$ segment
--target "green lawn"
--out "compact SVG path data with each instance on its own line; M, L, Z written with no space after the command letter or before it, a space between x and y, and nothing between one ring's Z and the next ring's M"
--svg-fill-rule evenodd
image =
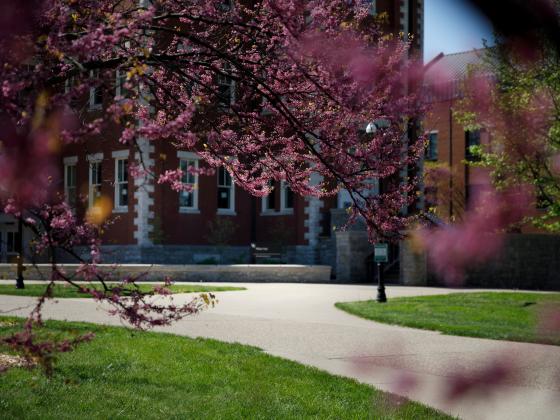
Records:
M170 287L171 293L211 292L247 290L242 287L218 286L208 286L193 284L175 284ZM14 285L0 284L0 295L35 296L41 296L44 292L47 284L26 284L24 289L16 289ZM54 297L61 298L91 298L91 294L81 293L76 287L69 285L57 284L54 288ZM138 283L140 290L146 292L153 289L154 284L144 284ZM89 286L101 290L101 286L98 284ZM129 287L133 289L134 285Z
M148 332L134 332L124 328L99 326L81 323L48 322L46 332L63 335L95 331L96 338L73 352L64 354L59 358L52 380L36 371L13 367L0 377L0 418L68 419L73 418L109 419L113 418L154 419L158 418L273 419L329 418L334 419L450 419L446 415L417 403L399 399L396 405L393 396L352 380L331 375L309 367L265 354L257 348L205 339L193 339L167 334ZM13 328L8 318L0 318L0 335Z
M535 293L495 292L481 292L479 293L457 293L445 295L399 298L390 299L386 304L380 304L375 301L367 301L343 303L337 303L336 307L361 317L385 323L439 331L448 334L504 340L553 344L560 345L560 336L545 333L537 330L540 314L549 307L560 309L560 293L547 294Z

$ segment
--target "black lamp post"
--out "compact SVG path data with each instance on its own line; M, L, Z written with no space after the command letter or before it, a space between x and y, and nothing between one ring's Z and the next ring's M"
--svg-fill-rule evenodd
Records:
M17 246L18 250L17 261L16 286L17 289L24 289L25 287L24 283L23 272L25 269L23 266L23 225L21 216L18 221L18 225Z
M377 302L382 303L388 302L387 301L387 297L386 297L384 280L382 266L381 267L382 262L377 262L377 278L378 276Z
M386 247L382 247L383 253L385 256L378 255L378 248L376 245L374 255L374 261L377 265L377 273L378 285L377 302L382 303L387 302L387 297L386 297L382 266L382 261L386 261L387 249ZM378 129L376 122L371 122L366 125L365 133L371 135L375 135Z

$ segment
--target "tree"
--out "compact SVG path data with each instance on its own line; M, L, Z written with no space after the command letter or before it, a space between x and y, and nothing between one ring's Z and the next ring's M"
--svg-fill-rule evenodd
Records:
M475 157L469 164L490 169L492 182L498 190L505 190L516 185L531 185L534 190L533 207L541 210L527 213L527 219L532 221L537 227L552 231L560 231L560 56L555 46L542 36L538 36L532 50L528 50L509 40L497 37L495 46L485 50L483 69L473 69L473 96L467 96L458 115L462 122L472 129L483 128L489 132L489 143L472 147L471 151ZM482 86L477 74L482 70L492 73L493 83Z
M54 257L60 249L79 258L74 247L86 244L91 247L91 258L82 260L80 276L103 283L102 291L85 287L95 298L113 303L116 313L139 328L165 324L201 309L209 301L199 300L180 307L155 305L148 296L169 293L161 287L146 295L140 291L124 299L122 288L138 279L120 279L117 287L108 284L111 274L100 271L100 233L110 221L100 205L83 220L78 220L54 189L58 173L54 164L57 151L67 143L90 141L107 129L118 133L114 141L133 147L139 152L131 174L147 182L167 183L176 191L190 188L180 180L184 172L210 173L223 164L238 185L258 197L268 194L272 180L285 180L296 194L322 196L335 195L341 187L348 190L352 199L351 218L364 217L372 242L393 235L405 227L410 218L400 210L413 202L416 177L401 177L402 169L416 164L423 146L423 138L413 135L413 122L422 115L424 107L417 95L418 75L409 56L409 42L384 35L365 2L354 0L267 0L231 2L220 0L159 0L145 1L89 0L36 0L32 2L3 2L7 24L0 34L0 78L2 82L0 184L5 211L23 220L36 234L37 252L50 252ZM157 173L143 161L143 153L152 142L169 142L179 149L196 150L206 165ZM42 354L33 341L32 325L40 322L41 300L25 332L6 341L19 349ZM53 277L82 287L52 259ZM93 117L85 111L89 92L104 107ZM371 195L371 178L385 181L382 194ZM377 130L364 135L366 122L382 121ZM310 183L312 172L320 175L320 183ZM102 94L118 90L118 96Z

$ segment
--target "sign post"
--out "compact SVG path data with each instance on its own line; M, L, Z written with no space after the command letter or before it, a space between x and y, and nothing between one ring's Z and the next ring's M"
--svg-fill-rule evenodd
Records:
M387 264L389 255L388 244L384 243L379 243L374 245L374 261L377 265L378 289L377 300L379 303L383 303L387 301L384 282L382 269L381 264L386 262Z

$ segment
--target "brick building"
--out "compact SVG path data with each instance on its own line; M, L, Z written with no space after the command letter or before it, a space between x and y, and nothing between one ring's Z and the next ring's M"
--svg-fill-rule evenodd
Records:
M426 189L427 208L437 204L436 214L442 219L450 222L460 220L476 192L481 188L485 173L482 169L468 166L465 162L470 158L469 147L487 141L487 133L479 131L468 131L457 120L454 115L458 102L464 98L463 85L470 68L482 66L482 50L471 51L437 56L426 72L425 81L428 88L431 109L424 122L424 128L428 136L428 144L425 155L425 169L434 169L439 166L450 171L444 179L438 178L436 183L427 182ZM490 73L485 73L480 77L492 77Z
M336 239L331 227L331 212L337 217L344 215L345 195L323 199L294 195L284 183L278 183L270 196L262 198L253 197L234 185L227 171L220 169L212 176L189 174L182 181L193 185L193 192L176 193L166 185L157 185L149 176L137 178L128 175L129 164L140 159L157 175L165 170L199 165L199 159L194 151L178 151L165 141L152 144L139 140L140 151L131 150L116 142L116 134L107 129L97 140L66 146L60 159L64 193L71 205L75 207L78 216L82 216L95 202L112 216L113 224L104 234L104 261L126 263L166 263L185 264L205 262L240 263L249 262L251 244L281 246L285 251L285 261L291 263L321 264L336 265L337 258ZM387 30L393 33L410 33L415 35L414 47L421 55L422 41L423 0L379 0L371 2L372 13L387 13ZM88 111L92 119L103 107L103 95L92 88L89 96ZM224 229L230 231L229 238L220 238L227 246L216 239ZM4 228L0 219L0 235ZM84 202L79 197L88 197ZM365 264L360 258L359 265Z
M466 163L472 158L469 147L490 141L489 134L481 130L469 131L454 117L454 110L458 109L458 102L466 95L464 81L473 65L477 68L478 77L493 78L492 70L483 64L484 49L438 56L429 66L425 79L429 94L428 99L431 104L431 111L424 120L424 127L429 138L424 161L424 168L436 169L437 176L436 182L429 183L426 179L426 207L435 206L435 214L446 223L460 222L478 192L487 186L488 180L486 170L470 166ZM560 236L544 234L528 223L514 233L505 235L503 248L493 261L467 268L464 286L483 287L559 290L560 286L560 277L558 269ZM445 285L431 270L427 256L431 250L420 252L405 241L401 246L401 283L412 285ZM443 167L443 171L437 171L437 167ZM533 212L542 211L534 207Z
M489 181L488 170L471 166L466 163L473 158L469 147L488 143L490 139L489 134L484 129L470 131L463 126L454 115L454 111L460 108L459 103L468 92L464 92L465 88L464 82L470 70L476 70L477 77L494 78L491 67L484 63L483 57L485 53L483 49L438 56L426 73L425 82L429 89L429 100L431 104L431 111L425 118L424 127L429 139L424 162L425 167L436 167L441 166L449 169L449 173L437 182L437 191L433 190L427 185L426 196L428 208L432 199L437 202L437 215L443 220L452 222L461 220L464 213L470 206L478 192L485 188ZM522 232L539 233L535 228L528 224L522 227ZM542 210L535 208L534 213Z

